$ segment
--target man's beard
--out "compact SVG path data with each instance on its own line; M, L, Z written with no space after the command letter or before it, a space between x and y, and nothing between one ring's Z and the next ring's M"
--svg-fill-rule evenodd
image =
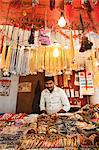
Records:
M53 87L52 89L48 89L50 92L51 94L54 89Z

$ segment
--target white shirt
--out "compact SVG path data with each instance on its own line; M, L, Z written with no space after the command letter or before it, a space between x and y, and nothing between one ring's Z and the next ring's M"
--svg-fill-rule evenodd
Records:
M50 93L51 92L47 89L44 89L41 94L40 105L40 110L43 111L41 110L46 110L47 112L47 114L51 114L56 113L62 109L66 111L66 112L70 110L70 104L67 96L64 90L58 87L54 86L54 90Z

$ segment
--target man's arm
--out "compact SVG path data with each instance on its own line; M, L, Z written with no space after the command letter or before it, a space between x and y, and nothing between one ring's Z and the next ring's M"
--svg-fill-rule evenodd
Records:
M68 112L70 109L70 104L67 96L64 90L62 88L61 90L61 99L63 107L62 108L59 112L59 113L62 112L60 113Z
M40 101L40 112L42 113L46 113L45 102L44 96L44 92L42 90Z

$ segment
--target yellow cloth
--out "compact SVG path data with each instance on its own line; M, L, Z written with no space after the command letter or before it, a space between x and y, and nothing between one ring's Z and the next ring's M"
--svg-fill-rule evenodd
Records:
M12 50L12 46L10 46L9 45L8 50L5 62L4 71L7 71L8 73L10 66L10 62Z
M64 68L66 72L67 66L67 53L66 55L67 49L64 49L63 51L64 55L63 53L64 57Z
M36 74L37 70L35 69L37 69L37 65L36 54L37 53L34 47L34 49L33 49L32 47L30 54L29 66L30 70L30 74Z
M66 87L68 86L68 78L66 74L63 74L63 80L64 84L63 82L65 88Z
M54 49L55 51L56 47L50 47L50 74L55 75L56 75L57 69L56 70L57 62L57 57L54 57ZM57 49L58 51L58 48Z
M73 60L75 54L74 49L73 39L72 30L70 32L70 39L69 52L69 59L70 67L71 67Z
M57 73L60 74L61 74L61 68L62 70L61 65L62 67L61 60L62 60L61 55L61 47L58 48L59 52L59 55L57 59Z
M53 58L54 60L53 55L53 47L49 47L50 51L49 49L49 60L50 58L49 64L49 68L50 74L53 74L53 70L54 72L53 67Z
M45 50L45 73L48 74L50 73L50 47L46 47Z
M42 72L44 69L44 59L45 51L45 47L41 46L41 47L36 48L37 52L37 67L38 71Z
M44 70L45 64L45 47L42 47L41 50L41 69Z
M65 51L66 58L66 62L67 64L66 65L67 69L65 70L70 70L71 68L71 64L70 53L69 49Z

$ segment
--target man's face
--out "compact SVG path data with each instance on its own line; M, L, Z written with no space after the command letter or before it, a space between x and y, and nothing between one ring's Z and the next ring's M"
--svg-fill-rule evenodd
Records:
M51 92L53 91L54 87L54 82L51 80L50 80L45 83L45 87Z

